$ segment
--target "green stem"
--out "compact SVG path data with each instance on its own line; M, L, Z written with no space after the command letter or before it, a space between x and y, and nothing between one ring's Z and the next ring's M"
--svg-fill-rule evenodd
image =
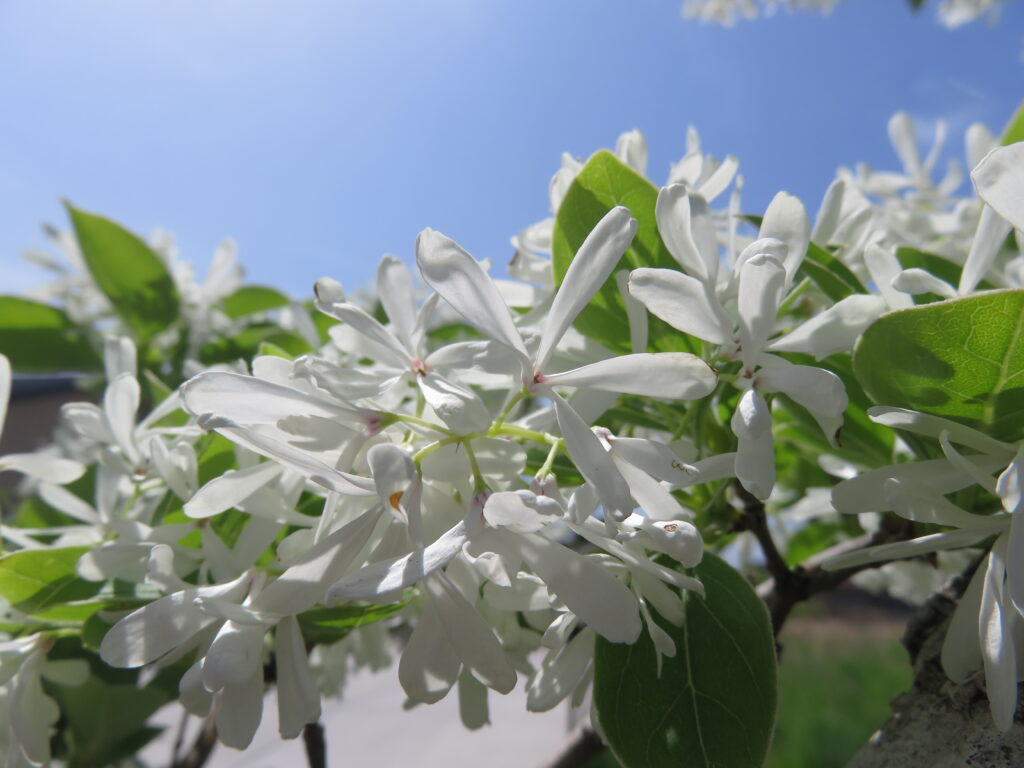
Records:
M542 480L552 473L552 468L557 455L564 445L563 439L559 439L552 444L548 454L544 462L535 475L536 480Z
M499 433L504 424L505 420L511 412L514 407L528 394L524 388L510 399L488 432L488 436L493 436Z

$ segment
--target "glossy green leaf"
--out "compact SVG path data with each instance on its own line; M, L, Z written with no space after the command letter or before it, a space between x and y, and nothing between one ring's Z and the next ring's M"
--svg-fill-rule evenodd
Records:
M556 284L561 284L572 260L586 237L607 212L618 205L627 206L638 223L638 233L615 269L630 270L641 267L680 268L663 243L658 231L655 212L658 190L649 182L622 163L610 152L602 150L592 156L571 185L557 214L553 236L553 267ZM627 353L631 351L628 318L613 274L573 323L579 331L612 350ZM693 346L687 336L651 315L649 348L658 351L693 351Z
M179 295L174 281L163 262L144 241L118 224L104 217L86 212L66 204L84 260L97 286L109 299L114 310L135 334L138 341L144 343L176 321L179 314Z
M406 606L409 601L405 600L399 603L381 606L377 605L354 605L329 608L319 608L307 611L297 616L304 638L308 643L323 644L330 644L341 640L356 628L373 623L392 616Z
M8 358L14 371L25 373L48 373L64 371L92 371L101 368L101 360L89 344L85 335L61 309L20 297L0 296L0 349Z
M1012 117L1005 128L1000 140L1000 143L1005 146L1011 144L1024 141L1024 101L1022 101L1017 110Z
M985 431L998 439L1017 440L1024 436L1024 290L998 291L911 308L885 315L864 332L854 352L854 373L876 404L904 407L952 418Z
M808 277L831 299L836 302L850 295L869 292L851 270L830 252L813 242L809 244L807 254L797 270L797 277Z
M289 298L273 288L256 285L242 287L222 300L225 314L234 319L247 315L268 311L286 306L290 303Z
M658 623L675 641L676 656L663 659L662 673L658 677L654 647L646 631L635 645L614 644L597 638L594 663L594 701L603 733L618 760L627 768L758 768L763 764L771 738L776 709L776 669L774 641L766 609L743 576L715 555L707 554L694 572L705 585L706 597L685 593L685 621L678 628L659 618Z
M93 597L100 591L103 583L87 581L78 577L74 567L79 559L90 547L69 547L65 548L22 550L0 557L0 595L16 609L29 614L39 613L53 607Z
M314 351L309 343L299 335L282 329L273 323L254 323L235 334L219 339L203 346L200 352L200 360L207 365L214 365L220 363L229 363L240 359L249 361L258 354L261 344L270 343L294 357Z

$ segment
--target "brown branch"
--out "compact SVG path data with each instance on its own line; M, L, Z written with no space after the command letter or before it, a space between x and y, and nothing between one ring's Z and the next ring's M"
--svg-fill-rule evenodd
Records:
M203 723L189 751L179 758L174 758L170 768L201 768L205 765L217 743L217 734L214 719L211 715Z
M548 768L582 768L604 751L605 747L597 733L589 728L585 728L579 732L576 738L556 759L553 763L549 764Z
M302 734L309 768L326 768L326 744L323 726L318 722L314 723L308 723L304 728Z

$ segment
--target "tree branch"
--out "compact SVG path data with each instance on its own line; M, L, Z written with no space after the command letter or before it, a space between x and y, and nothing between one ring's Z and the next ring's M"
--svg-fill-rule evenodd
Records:
M326 768L326 745L323 726L318 722L314 723L308 723L303 730L303 739L309 768Z
M547 768L582 768L605 750L605 746L596 732L589 728L583 728L573 742Z
M217 734L214 719L211 715L205 719L190 749L178 759L175 755L170 768L201 768L205 765L217 743Z

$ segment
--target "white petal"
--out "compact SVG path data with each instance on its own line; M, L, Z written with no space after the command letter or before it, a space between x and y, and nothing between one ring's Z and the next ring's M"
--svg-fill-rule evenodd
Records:
M851 295L841 300L828 309L815 315L795 328L789 333L769 343L767 349L773 351L801 352L812 355L819 360L836 353L851 351L858 336L876 319L889 309L886 301L881 297L865 295Z
M125 374L119 377L109 384L104 393L104 410L110 430L129 461L138 462L140 458L134 435L137 413L140 401L140 390L138 382L133 376Z
M488 689L475 678L468 668L463 668L458 680L458 697L460 718L464 726L472 732L490 724L488 704Z
M901 429L930 437L938 438L943 432L947 433L951 441L987 454L1010 457L1015 450L1012 445L994 439L975 429L945 418L908 409L882 406L872 406L866 413L875 422L896 429Z
M1017 669L1013 637L1011 633L1011 618L1007 612L1013 610L1008 600L1004 600L1004 581L1005 572L1003 558L1005 543L998 541L987 557L979 616L979 637L990 708L997 728L1005 732L1012 728L1017 702Z
M775 238L785 243L787 250L784 265L787 278L787 283L791 282L806 253L810 239L810 225L805 208L799 199L784 192L778 192L766 210L762 221L759 234L759 238Z
M418 619L402 654L398 669L399 681L407 696L415 702L434 703L444 698L458 677L461 663L444 633L438 615L430 606Z
M14 683L10 709L10 727L17 742L29 762L35 765L48 765L50 760L50 730L59 718L59 710L55 702L44 693L38 673L38 665L42 662L38 655L34 654L32 658L25 662L16 677Z
M517 547L525 562L570 609L599 634L611 642L634 643L643 629L636 596L626 586L595 560L578 554L559 544L535 534L518 537Z
M866 249L864 255L864 261L869 273L879 292L890 308L894 310L909 308L914 306L913 299L905 293L894 288L893 283L902 271L901 265L892 249L884 248L876 244L871 244Z
M6 356L0 353L0 436L2 434L7 412L10 397L12 376L10 362Z
M235 749L244 750L249 746L261 721L264 692L263 670L261 666L256 674L242 683L229 685L216 695L217 713L215 721L218 738L224 745Z
M429 372L424 375L417 376L416 381L427 403L449 428L459 435L465 435L484 432L491 427L492 420L489 410L477 394L472 391L451 382L434 372Z
M615 153L617 158L641 176L645 175L647 166L648 152L645 137L637 128L620 135L616 142Z
M503 649L490 627L455 587L443 572L436 572L424 579L423 586L431 597L445 635L463 664L470 668L481 682L500 693L509 693L515 685L517 675L506 658Z
M100 522L99 516L93 507L63 487L43 482L38 489L39 496L47 504L57 510L69 516L86 523L95 524Z
M980 197L1002 217L1019 230L1024 230L1024 142L1019 142L1014 144L992 150L972 172L971 176Z
M1002 502L1004 509L1010 513L1024 513L1024 444L1018 450L1013 460L999 476L996 486L996 491Z
M339 320L370 340L381 355L387 357L390 363L400 368L410 367L411 355L398 339L377 320L357 305L345 302L329 304L318 302L318 308L323 312Z
M488 523L493 526L507 528L518 533L528 533L537 531L554 520L561 519L566 512L557 501L545 496L538 496L530 491L524 489L512 492L499 492L491 494L485 503L483 514Z
M745 489L761 500L767 499L774 485L775 476L774 445L771 427L771 416L767 405L762 396L755 390L751 389L744 393L731 419L731 427L738 440L738 444L735 458L735 474Z
M991 493L996 493L996 482L991 473L978 468L974 462L959 452L952 444L949 438L949 434L944 431L939 435L940 445L945 456L957 469L971 476L975 483Z
M230 584L211 587L191 588L159 599L135 611L122 619L105 634L100 649L101 658L109 665L117 667L137 667L154 661L188 640L215 620L200 610L194 603L196 596L239 602L249 586L250 576L244 575Z
M211 414L242 424L273 424L288 416L316 416L332 419L351 419L359 413L355 410L330 403L295 389L248 376L223 372L207 372L193 378L184 384L181 389L183 404L186 410L196 416Z
M685 509L679 503L660 483L644 471L623 460L617 459L616 465L629 486L630 492L637 504L652 520L673 520L686 517L693 517L692 512Z
M184 511L187 516L196 519L209 517L238 506L257 491L279 476L283 470L282 466L273 462L262 462L246 469L238 470L229 470L224 474L215 478L198 490L184 506Z
M918 176L922 169L919 154L915 127L912 119L906 112L898 112L891 117L888 126L889 138L901 161L907 174L912 177Z
M771 361L763 360L764 367L757 374L758 388L768 392L782 392L813 413L841 415L849 403L842 380L832 372L812 366L794 365L780 359L775 359Z
M716 344L724 344L732 339L732 324L705 285L695 278L674 270L646 268L633 270L630 276L629 287L631 294L644 304L651 313L683 332Z
M263 626L244 626L228 620L220 629L205 656L202 672L203 685L211 692L217 692L229 685L236 685L244 683L258 673L262 678L263 660L263 640L267 628Z
M661 188L656 202L656 215L659 232L668 250L686 272L705 284L714 285L718 264L718 251L706 201L702 195L692 192L685 184L676 184ZM710 228L711 237L706 236Z
M921 268L912 268L901 271L892 282L892 287L899 291L913 295L932 293L948 298L953 298L957 295L955 289L944 281Z
M631 513L634 505L626 484L611 458L599 440L567 402L553 392L552 399L559 425L569 453L583 477L596 488L606 513L621 519Z
M213 698L202 684L202 659L200 659L187 670L179 682L179 701L188 713L198 717L207 717Z
M137 373L137 355L135 346L131 339L126 337L108 336L104 343L104 360L106 380L111 383L120 376L125 374L135 377Z
M200 420L200 425L208 429L214 429L235 443L254 452L282 463L321 486L341 494L361 496L374 495L375 491L372 480L331 468L307 453L284 442L262 434L252 429L247 429L227 419L213 418Z
M630 292L628 287L629 275L628 270L620 270L615 273L616 285L625 307L630 333L630 348L632 352L643 352L647 349L649 333L647 314L643 305Z
M639 468L657 479L676 484L689 484L696 471L695 467L683 461L669 446L659 442L642 438L628 438L609 436L611 454Z
M756 254L748 259L740 269L738 293L739 327L742 359L746 369L752 371L773 329L786 281L786 272L782 265L774 258L765 254Z
M276 677L278 697L279 731L282 738L289 739L298 737L306 724L318 722L321 711L320 694L310 668L303 638L297 619L293 616L284 618L278 625L275 633L276 645Z
M395 593L418 582L431 572L443 566L460 552L467 539L465 525L460 522L427 547L404 556L376 562L345 576L328 590L325 602L330 605L347 600L370 600Z
M971 514L951 502L928 486L908 478L891 478L885 481L884 490L888 502L896 513L907 519L924 523L969 528L991 524L992 517Z
M637 223L626 208L617 205L604 216L585 239L572 261L547 315L536 357L536 368L542 370L555 347L575 318L609 277L631 243L637 228Z
M716 169L697 185L697 190L709 203L725 190L736 175L740 163L733 155L727 155Z
M915 480L928 486L941 495L945 495L974 484L973 478L954 468L948 460L943 458L894 465L867 471L854 478L840 482L833 488L831 499L834 508L841 513L883 512L891 509L884 491L884 481L889 478L906 478ZM1004 465L998 457L979 457L973 461L980 467L994 471Z
M1009 531L1007 537L1008 544L1006 558L1006 566L1007 582L1005 587L1010 598L1019 613L1024 614L1021 608L1024 604L1024 548L1024 514L1017 512L1011 516Z
M531 678L527 687L527 710L531 712L545 712L550 710L566 698L575 688L586 673L593 654L591 643L592 635L584 632L577 635L556 651L549 654L537 668Z
M969 254L962 270L957 290L960 295L968 295L984 279L1011 230L1011 225L1005 220L999 217L991 207L984 205ZM1024 193L1024 182L1020 189Z
M826 570L839 570L844 568L913 557L934 552L973 546L998 533L999 526L988 528L980 528L964 529L932 534L910 540L864 548L833 557L821 565Z
M982 660L978 632L978 624L983 584L985 580L986 565L984 561L974 573L964 593L958 602L951 620L947 628L941 652L941 664L948 677L955 683L960 684L982 667Z
M708 364L693 354L676 352L627 354L604 360L569 371L556 374L545 374L544 378L549 385L593 388L606 391L675 400L691 400L706 396L713 390L717 382L717 376Z
M453 241L428 227L418 235L416 247L418 266L425 281L471 324L489 336L515 350L525 359L529 357L521 337L497 288L477 261Z
M703 541L699 532L693 524L684 520L676 519L657 521L643 527L642 532L644 537L650 544L652 548L673 558L687 569L697 566L702 559L703 551Z
M381 516L382 509L378 506L371 509L319 541L258 595L253 601L252 609L274 615L293 615L309 609L326 598L327 587L338 580L363 550Z
M415 355L414 333L416 328L416 304L411 275L406 265L392 255L385 255L378 265L376 285L377 289L377 296L381 302L399 340L403 342L409 354Z

